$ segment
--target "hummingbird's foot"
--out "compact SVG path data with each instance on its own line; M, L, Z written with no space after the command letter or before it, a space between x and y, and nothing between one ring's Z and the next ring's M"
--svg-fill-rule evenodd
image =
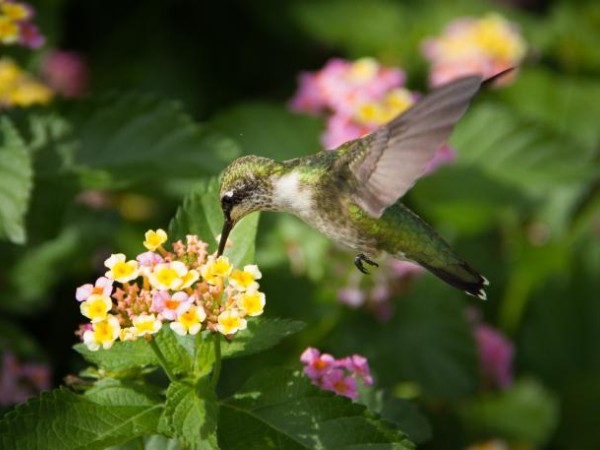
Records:
M369 274L369 273L365 268L363 265L363 261L370 265L372 266L379 267L379 265L375 262L370 259L365 255L363 253L359 253L354 259L354 263L358 270L365 274Z

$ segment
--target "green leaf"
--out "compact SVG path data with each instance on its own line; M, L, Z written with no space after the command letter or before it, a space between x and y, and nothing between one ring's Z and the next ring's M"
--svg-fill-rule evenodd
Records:
M179 382L171 383L167 391L167 399L161 422L160 431L177 438L185 449L217 449L215 430L217 425L218 405L216 395L207 377L200 379L195 387Z
M111 447L105 450L184 450L176 439L171 439L161 435L148 436L140 437L121 445Z
M143 338L135 341L116 341L111 348L107 350L103 349L96 351L91 351L82 343L74 345L74 349L84 357L89 362L99 367L109 371L121 371L151 365L159 366L159 361L149 345Z
M28 249L15 263L11 271L11 276L14 286L19 293L20 299L19 305L14 305L15 309L30 309L47 294L50 289L57 283L61 281L62 269L67 269L70 262L78 252L82 250L82 230L75 226L67 226L61 230L60 234L55 238Z
M219 203L219 184L217 179L212 179L207 182L203 182L199 188L188 195L174 217L169 226L169 234L172 240L183 239L188 234L195 234L209 244L209 251L216 251L217 244L215 237L221 233L223 221L223 215ZM230 260L234 266L241 267L245 264L252 263L254 258L254 245L259 215L255 213L244 218L235 227L231 233L229 238L234 244L232 248L226 249L224 253Z
M411 449L415 447L403 433L361 405L352 402L348 399L314 387L306 377L300 373L282 369L269 369L255 376L245 384L241 390L232 397L221 403L218 429L219 445L222 450L280 449L350 449L354 448L385 449Z
M341 0L333 0L317 2L296 2L293 12L302 29L319 40L334 46L346 48L354 55L370 55L394 50L394 44L401 42L408 25L404 9L396 2L388 0L372 0L368 2Z
M319 118L291 113L285 106L262 103L249 103L232 108L217 116L212 123L217 129L237 140L245 154L254 154L278 160L290 159L313 153L321 149L319 138L323 128L322 122Z
M161 403L161 397L147 385L125 380L110 378L104 378L96 382L92 388L85 392L85 397L97 404L109 406L150 405Z
M107 96L97 101L90 101L72 114L80 139L80 147L75 157L75 164L82 172L91 174L96 180L95 187L110 187L128 185L135 182L170 178L193 177L217 173L232 154L237 154L237 149L231 140L196 123L183 110L181 104L151 96L152 95L131 94Z
M16 128L7 118L1 118L0 123L0 239L6 239L17 244L22 244L26 241L25 224L25 218L33 185L33 172L31 156Z
M425 442L431 439L432 435L432 429L430 424L426 417L420 412L418 407L412 401L396 398L389 398L384 404L381 413L382 417L394 423L407 434L412 441L418 444Z
M155 433L163 406L155 402L154 398L122 386L110 392L99 392L106 388L99 387L96 392L86 396L77 395L65 389L60 389L44 393L40 396L18 406L0 421L0 447L5 450L23 450L43 448L49 450L67 450L71 449L102 450L109 446L126 442L138 436Z
M519 73L516 83L499 93L513 108L525 117L538 121L555 130L560 135L566 135L586 148L593 150L600 138L600 131L596 119L600 114L600 83L595 80L555 74L541 69L527 69Z
M556 426L558 418L558 401L543 386L532 380L520 380L510 388L500 393L493 393L478 397L464 405L460 410L466 427L474 437L481 438L498 437L535 446L542 446L548 441Z
M168 324L164 324L159 332L155 336L155 341L160 350L165 358L168 365L172 372L176 374L191 374L193 366L194 347L192 339L179 339L176 333L171 330Z
M306 326L303 322L284 319L275 319L257 318L248 322L248 328L236 334L231 342L226 342L222 344L222 358L230 358L248 355L265 350L274 346L286 337L301 331Z
M413 293L402 298L398 305L393 318L386 322L362 313L347 318L337 334L332 335L327 342L341 354L357 353L366 356L377 378L378 386L393 387L401 383L408 383L426 398L453 400L459 399L472 393L478 382L478 364L472 328L465 318L463 303L459 301L461 295L429 275L425 275Z
M600 176L600 169L591 163L594 154L590 149L551 128L535 123L520 120L510 109L492 104L481 104L475 106L461 121L452 137L452 144L460 151L459 164L470 164L478 166L485 172L502 182L514 185L526 191L546 195L549 190L580 183Z
M532 203L524 193L515 186L500 180L488 174L481 168L470 166L453 165L441 168L434 173L420 180L411 191L410 198L419 204L418 210L428 217L432 217L438 222L452 226L455 230L464 234L468 233L477 234L497 226L498 220L505 211L517 209L525 211L530 211Z
M319 138L323 128L322 121L318 118L291 113L284 106L261 103L249 103L230 109L220 115L211 123L219 130L237 140L245 153L252 153L279 160L293 158L303 155L309 154L321 149ZM231 251L235 253L235 246Z

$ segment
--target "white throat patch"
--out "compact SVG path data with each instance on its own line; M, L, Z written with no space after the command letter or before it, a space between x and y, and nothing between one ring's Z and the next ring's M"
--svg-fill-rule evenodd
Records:
M305 214L310 214L312 203L312 197L309 189L304 189L300 186L299 179L299 174L296 172L292 172L274 180L273 187L274 185L273 199L274 203L279 209L289 211L301 216Z

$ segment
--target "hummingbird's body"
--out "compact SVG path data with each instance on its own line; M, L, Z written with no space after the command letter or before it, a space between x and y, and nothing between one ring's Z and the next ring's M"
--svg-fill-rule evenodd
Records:
M221 204L226 218L218 252L222 253L229 232L238 220L254 211L280 211L292 213L331 239L359 252L354 262L360 270L366 273L362 263L377 265L371 259L385 252L396 258L416 262L449 284L482 299L486 298L484 287L488 282L458 256L444 240L425 222L400 202L399 198L413 185L434 153L448 138L454 124L465 112L469 102L481 85L481 78L476 75L459 79L432 92L395 119L365 137L348 142L336 149L282 162L256 156L247 156L236 159L225 171L221 183Z

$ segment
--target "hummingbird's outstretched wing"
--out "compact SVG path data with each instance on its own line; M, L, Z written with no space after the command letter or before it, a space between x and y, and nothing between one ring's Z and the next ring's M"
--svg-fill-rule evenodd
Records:
M393 204L412 187L415 182L423 173L425 166L432 158L437 150L448 140L454 125L464 114L471 99L479 89L482 83L482 77L475 75L461 78L436 89L418 101L402 114L365 137L354 142L346 155L341 158L348 167L350 174L357 181L350 186L356 203L372 216L376 218L380 217L385 209Z

